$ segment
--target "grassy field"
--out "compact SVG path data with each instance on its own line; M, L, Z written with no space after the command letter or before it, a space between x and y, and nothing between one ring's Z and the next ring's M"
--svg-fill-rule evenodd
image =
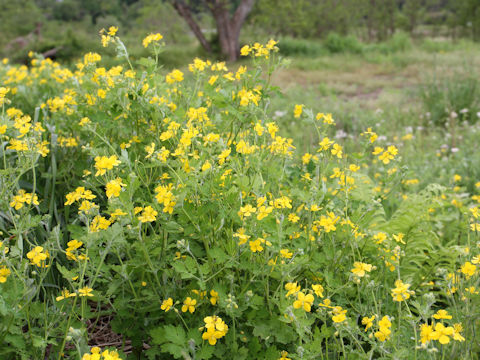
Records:
M281 95L273 100L271 106L280 115L284 114L286 131L301 147L301 151L307 151L316 146L313 129L310 124L291 120L285 110L286 104L301 103L310 108L333 113L337 123L337 134L341 136L351 136L370 126L393 142L399 138L410 133L416 135L411 144L411 151L403 156L413 155L405 161L413 171L421 170L427 162L435 161L428 167L443 166L439 152L445 152L445 146L459 148L466 160L458 162L458 158L452 159L450 171L471 167L469 174L474 177L479 175L477 162L470 163L478 150L470 124L464 123L458 119L455 123L455 129L450 129L448 124L444 126L433 126L428 113L443 108L442 118L447 119L452 111L459 113L466 108L474 121L479 118L478 81L480 58L480 46L469 42L454 43L443 40L429 40L412 46L408 49L390 54L382 54L377 52L362 54L331 54L327 56L303 56L287 57L289 65L277 71L273 78L273 83L282 89ZM440 85L445 86L432 101L425 100L425 96ZM426 184L438 175L436 171L431 179L427 173ZM473 83L470 87L462 86L466 79ZM470 103L460 99L474 96Z

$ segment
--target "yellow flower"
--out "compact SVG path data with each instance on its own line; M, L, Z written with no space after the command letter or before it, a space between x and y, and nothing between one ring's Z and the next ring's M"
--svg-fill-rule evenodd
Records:
M391 323L388 317L389 316L385 316L379 321L378 326L379 324L379 329L374 335L379 341L383 342L388 339L391 333L390 326L391 328Z
M98 206L94 203L84 199L79 207L79 215L82 211L83 212L86 214L87 214L93 209L97 208Z
M287 289L287 295L286 293L285 297L289 297L290 295L294 295L300 291L300 285L296 285L298 284L296 283L289 282L284 285L286 291Z
M273 208L272 206L263 206L263 205L258 208L257 220L261 220L268 216L271 212L272 212Z
M84 243L75 239L73 239L67 243L68 249L73 250L80 248L83 244Z
M301 115L303 111L303 105L295 105L294 112L294 116L295 118L299 118Z
M11 272L6 266L2 266L1 268L0 266L0 283L5 283L8 277L11 273Z
M208 81L209 84L212 85L215 83L218 78L218 75L214 75L210 77Z
M262 252L264 248L261 245L261 240L259 239L255 239L257 240L251 241L249 242L250 248L253 253L258 252Z
M476 266L471 263L472 262L466 261L461 267L461 272L466 275L467 279L474 275L476 271Z
M322 285L320 284L315 284L311 286L314 292L318 297L322 298L324 297L323 293L324 289Z
M335 156L336 156L341 159L343 155L343 150L342 146L338 145L339 144L334 144L332 149L331 150L331 154Z
M363 326L364 324L365 326L365 332L367 332L367 330L373 326L373 322L375 318L375 315L373 315L373 316L369 318L367 317L363 317L361 322Z
M332 320L336 323L341 323L345 321L346 320L346 316L347 310L343 310L342 307L339 306L335 306L333 309L333 313Z
M168 213L172 215L174 207L176 204L176 198L172 192L171 190L172 186L171 184L169 185L160 185L155 188L156 193L155 197L158 202L164 206L163 211L164 213Z
M145 146L145 150L147 153L148 154L144 157L147 159L151 157L155 151L155 143L152 142L150 145Z
M408 290L411 284L404 284L402 280L396 280L395 283L395 288L391 290L391 295L393 299L393 301L400 302L409 299L412 294L413 296L414 292L410 290Z
M162 35L158 33L154 34L152 33L145 37L142 42L143 46L146 48L148 47L150 43L159 41L164 38L163 37Z
M286 351L282 351L281 354L281 358L277 359L280 360L291 360L291 358L288 358L288 352Z
M112 180L106 184L106 192L107 198L115 197L119 196L123 186L127 186L126 185L122 183L122 179L121 178L117 178L117 179Z
M379 232L373 236L373 239L376 240L376 244L380 244L386 240L387 238L387 234L383 232Z
M293 223L297 223L300 219L301 218L294 213L290 213L288 216L288 220Z
M204 145L208 144L209 143L215 143L219 141L220 137L220 135L219 134L209 133L203 137Z
M78 290L78 296L83 297L93 297L93 293L92 295L93 289L88 287L89 286L86 286Z
M433 335L434 331L433 326L431 325L426 324L422 324L420 327L420 335L422 344L426 344L425 343L430 341L431 340L435 340Z
M94 165L97 170L95 176L104 175L106 172L106 170L111 170L114 166L118 166L121 162L118 159L116 155L113 155L109 157L103 156L99 156L95 157L95 165Z
M217 340L225 336L228 331L228 326L220 317L216 316L208 316L204 318L205 326L206 331L202 335L202 339L208 340L209 344L213 346L217 343Z
M469 209L472 214L473 217L477 219L478 217L479 219L480 213L480 208L478 207L474 207Z
M251 51L251 49L249 45L246 45L242 47L240 51L241 56L248 56Z
M211 297L210 300L211 304L215 306L217 303L219 295L215 290L211 290L210 293Z
M252 236L246 235L245 230L244 228L240 228L232 235L235 237L239 238L239 245L242 245L246 243L246 241Z
M288 250L290 249L281 249L280 252L280 254L283 258L290 259L293 257L293 253Z
M173 305L173 299L171 298L167 298L169 299L163 300L161 307L161 310L168 312Z
M20 189L17 194L17 195L14 196L12 201L10 202L10 206L18 210L22 208L24 203L29 204L39 205L38 198L37 194L27 193L24 189Z
M246 205L242 207L241 207L238 213L238 214L242 219L245 217L250 217L252 213L255 213L257 209L251 205L249 204Z
M437 323L435 326L435 332L433 332L431 336L433 340L437 340L443 345L447 344L451 341L450 340L449 336L453 336L454 334L454 328L452 327L446 327L441 323Z
M166 75L166 81L168 84L172 84L176 82L180 82L184 80L184 73L177 69L174 69L173 71Z
M108 35L113 36L115 36L118 30L118 27L114 26L110 26L108 30Z
M312 294L308 294L306 295L302 292L298 292L297 295L297 300L293 302L293 306L296 310L297 309L303 308L306 312L310 312L311 310L311 306L314 302L314 298Z
M210 162L210 161L207 160L202 166L201 168L202 172L204 172L212 168L212 166Z
M329 139L328 137L324 137L320 143L319 141L319 145L320 147L318 151L321 151L328 150L330 147L334 142Z
M102 99L105 99L107 92L103 89L98 89L97 92L98 97Z
M142 213L138 218L139 221L143 223L150 222L152 222L156 220L156 216L158 215L158 212L154 210L151 206L148 206L144 208Z
M104 217L99 215L98 215L94 217L90 226L90 230L93 232L97 232L100 230L106 230L112 223Z
M394 234L393 237L395 241L403 244L406 244L404 240L403 241L404 237L404 234L402 233L397 233L399 234Z
M40 267L46 267L44 262L49 256L47 251L44 252L44 248L41 246L36 246L31 251L27 253L27 258L30 259L31 264Z
M214 345L217 343L217 339L221 338L222 337L221 333L212 328L210 328L202 334L202 339L204 340L208 340L209 344L213 346Z
M75 293L71 293L66 289L65 289L61 291L61 295L57 297L56 296L56 301L60 301L68 298L77 296L77 294Z
M350 164L349 166L349 170L353 172L358 172L356 171L360 170L360 166L354 164Z
M457 323L453 325L454 330L453 337L454 340L462 342L466 340L465 339L461 334L461 333L463 330L463 328L461 323Z
M197 302L197 300L190 298L192 297L187 297L184 301L184 302L181 309L183 313L188 311L192 314L195 310L195 306Z
M354 268L350 271L354 274L359 277L364 277L366 272L370 272L372 269L372 265L360 262L354 262Z
M443 310L438 310L436 314L433 315L433 319L434 318L438 320L443 319L452 319L452 316L448 314L448 312L447 311L442 309Z

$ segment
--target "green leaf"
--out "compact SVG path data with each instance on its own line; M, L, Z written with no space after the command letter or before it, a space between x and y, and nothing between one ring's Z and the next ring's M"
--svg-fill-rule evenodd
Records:
M189 359L189 357L183 356L188 354L188 350L186 350L184 346L179 345L172 343L166 343L161 346L161 351L169 353L174 356L173 357L177 359L180 358L184 358Z
M182 346L186 344L186 334L184 330L181 326L165 325L165 326L154 329L150 333L154 344L163 344L169 342Z
M196 359L203 360L210 359L212 356L215 349L215 347L210 345L207 343L205 343L202 347L196 354Z

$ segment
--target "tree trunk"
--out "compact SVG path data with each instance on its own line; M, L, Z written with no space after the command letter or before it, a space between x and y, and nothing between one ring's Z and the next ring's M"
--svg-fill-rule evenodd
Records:
M193 18L191 14L190 9L182 0L175 0L173 3L174 8L175 8L179 15L183 17L192 31L195 35L204 49L211 54L212 50L210 43L206 39L203 34L200 28Z
M240 48L239 43L240 32L243 24L246 18L251 11L253 7L255 0L242 0L231 18L229 8L227 5L228 1L224 0L206 0L206 2L211 11L216 23L220 46L222 54L230 61L238 60Z
M243 24L246 18L251 11L256 0L241 0L232 17L230 15L229 0L201 0L207 6L215 20L216 24L218 37L222 55L229 61L233 61L238 60L240 48L239 43L240 32ZM198 25L194 20L187 4L182 0L174 0L173 5L179 14L183 17L202 45L208 52L212 51L210 43L205 38Z
M233 24L230 18L229 10L222 1L216 1L216 4L211 8L212 14L215 20L217 28L217 32L221 51L222 55L226 57L230 61L234 61L238 58L237 49L235 45L235 37L240 35L235 34L235 29L233 28Z

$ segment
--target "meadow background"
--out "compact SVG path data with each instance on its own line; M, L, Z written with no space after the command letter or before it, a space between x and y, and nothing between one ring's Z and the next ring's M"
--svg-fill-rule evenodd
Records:
M478 359L480 351L479 319L480 207L480 2L476 0L193 0L189 1L131 0L0 0L0 359L218 359L227 356L238 359ZM243 19L227 40L228 26L244 6Z

